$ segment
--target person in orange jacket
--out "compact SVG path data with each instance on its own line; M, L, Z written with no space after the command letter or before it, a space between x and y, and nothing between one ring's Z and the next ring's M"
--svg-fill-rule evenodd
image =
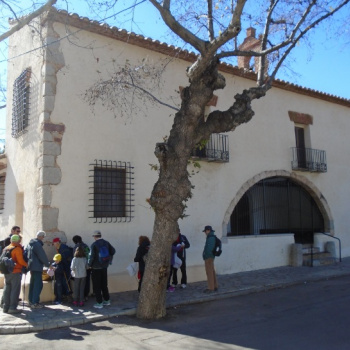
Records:
M20 243L21 237L18 235L11 235L11 244L6 247L5 246L5 250L11 250L11 257L15 265L12 273L5 274L5 283L3 295L4 297L3 312L13 314L22 312L18 309L17 309L20 292L22 275L23 268L27 267L27 263L23 257L23 248Z

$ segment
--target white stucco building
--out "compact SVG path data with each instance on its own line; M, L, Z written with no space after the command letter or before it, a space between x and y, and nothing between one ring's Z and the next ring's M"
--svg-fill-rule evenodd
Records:
M21 226L26 244L40 228L47 232L45 248L50 258L53 254L52 239L58 235L71 246L73 236L79 233L87 244L92 243L92 232L98 228L117 250L116 257L109 271L111 291L137 289L137 282L128 276L125 268L134 259L139 235L151 236L154 216L147 202L158 174L149 166L157 162L154 152L156 142L161 142L170 131L174 111L159 104L144 104L136 99L127 107L136 104L131 114L123 113L118 106L112 111L100 102L91 107L85 97L86 91L97 82L107 78L127 64L138 65L145 58L150 65L168 61L162 76L162 84L156 92L157 98L175 106L180 103L179 88L187 85L186 68L195 55L155 41L64 12L51 11L30 27L25 27L10 37L9 47L6 157L1 158L0 187L4 193L0 218L3 237L13 225ZM342 256L350 256L350 217L348 213L350 173L347 157L350 147L350 101L277 80L265 98L252 102L256 115L250 122L225 135L213 135L205 150L197 151L194 158L201 163L200 171L191 178L195 188L186 213L190 215L178 223L191 244L187 257L189 281L205 280L202 255L205 237L202 232L204 225L211 225L223 242L223 255L216 260L217 273L222 274L289 265L291 245L295 243L312 243L323 251L325 241L334 241L320 231L342 239ZM221 68L228 86L216 94L217 98L207 110L225 109L232 103L234 94L255 84L254 73L223 64Z

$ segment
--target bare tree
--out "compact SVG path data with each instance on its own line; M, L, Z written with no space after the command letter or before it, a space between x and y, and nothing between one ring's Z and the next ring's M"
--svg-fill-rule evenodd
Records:
M182 103L180 109L175 116L174 123L166 143L157 143L155 151L159 164L159 178L153 189L150 202L155 212L155 217L152 241L140 295L137 316L146 319L153 319L165 316L166 312L165 302L167 278L170 266L170 248L178 233L178 220L183 214L186 202L191 196L191 186L187 169L192 150L203 140L209 139L211 134L232 131L241 124L249 121L254 115L250 102L264 96L271 87L274 77L293 48L317 25L348 5L349 0L337 1L291 0L249 1L245 0L229 1L218 1L216 5L211 0L191 2L193 1L149 0L151 4L157 8L165 23L174 33L197 50L199 54L197 60L187 69L189 83L181 93ZM220 59L235 56L258 57L257 82L256 86L233 96L231 107L224 111L214 110L205 120L204 115L205 107L211 99L215 90L225 88L225 79L219 71ZM247 26L249 16L262 32L259 49L243 51L232 44L241 32L243 26ZM207 37L199 36L205 30Z
M178 230L178 219L183 216L187 201L191 196L192 185L189 178L188 165L192 150L199 144L208 139L212 133L233 132L240 124L249 122L254 114L251 105L253 100L264 97L270 88L277 73L299 41L306 39L309 32L338 12L349 9L349 0L219 0L215 2L211 0L146 0L157 9L164 22L178 39L190 45L198 53L197 60L187 68L188 85L181 91L181 105L175 115L173 125L166 142L156 143L155 154L159 162L159 177L154 187L149 201L155 213L152 241L140 295L137 316L144 319L156 319L166 315L166 288L170 265L171 244L176 239ZM215 110L205 118L205 108L216 90L224 89L226 84L224 76L220 72L220 60L229 61L238 57L256 58L256 85L232 96L232 104L226 111ZM129 66L122 74L118 73L108 81L98 83L97 87L86 93L97 93L96 98L113 99L115 86L122 83L124 90L132 91L135 96L146 96L156 102L156 96L149 93L142 83L135 83L138 77ZM240 44L242 29L253 25L260 34L258 47L246 49ZM107 0L103 1L89 0L107 8L112 8L118 0ZM136 6L137 0L129 1Z
M191 196L192 185L189 178L188 165L192 150L212 134L233 131L241 124L249 122L254 114L251 105L252 101L264 97L270 88L277 73L292 51L301 40L306 40L309 32L341 10L348 10L350 0L219 0L215 2L211 0L190 1L186 0L148 0L159 12L164 22L178 38L198 52L197 60L187 69L188 85L181 91L181 105L175 116L173 125L167 140L156 145L155 154L159 162L159 177L154 187L149 201L155 213L152 241L138 304L137 317L145 319L156 319L166 315L166 288L170 265L171 244L176 239L178 230L178 219L183 216L187 201ZM225 111L216 110L204 117L205 108L213 96L215 90L224 89L226 84L224 76L220 72L220 60L229 61L236 57L245 58L247 63L253 56L255 61L256 85L233 96L231 106ZM107 82L99 83L98 98L105 99L112 90L133 86L133 91L143 92L135 85L129 72L122 70ZM238 45L243 27L248 28L253 24L261 34L255 47ZM114 1L104 1L105 6L112 6Z

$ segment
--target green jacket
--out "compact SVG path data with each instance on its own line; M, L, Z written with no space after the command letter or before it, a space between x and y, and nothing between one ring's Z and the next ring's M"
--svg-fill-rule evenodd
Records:
M203 254L203 260L206 260L210 258L216 259L213 253L213 251L215 247L215 241L216 243L214 231L212 231L207 235Z

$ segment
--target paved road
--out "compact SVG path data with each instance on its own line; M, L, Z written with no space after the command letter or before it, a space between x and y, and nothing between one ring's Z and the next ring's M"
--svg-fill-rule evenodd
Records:
M137 320L135 317L125 316L115 317L108 320L80 326L50 330L37 333L10 335L1 335L1 348L13 350L29 348L54 350L71 349L106 349L183 350L197 349L240 350L246 349L265 350L304 350L350 350L349 328L350 324L350 276L337 278L247 295L240 296L199 304L189 305L171 309L165 319L155 322Z

